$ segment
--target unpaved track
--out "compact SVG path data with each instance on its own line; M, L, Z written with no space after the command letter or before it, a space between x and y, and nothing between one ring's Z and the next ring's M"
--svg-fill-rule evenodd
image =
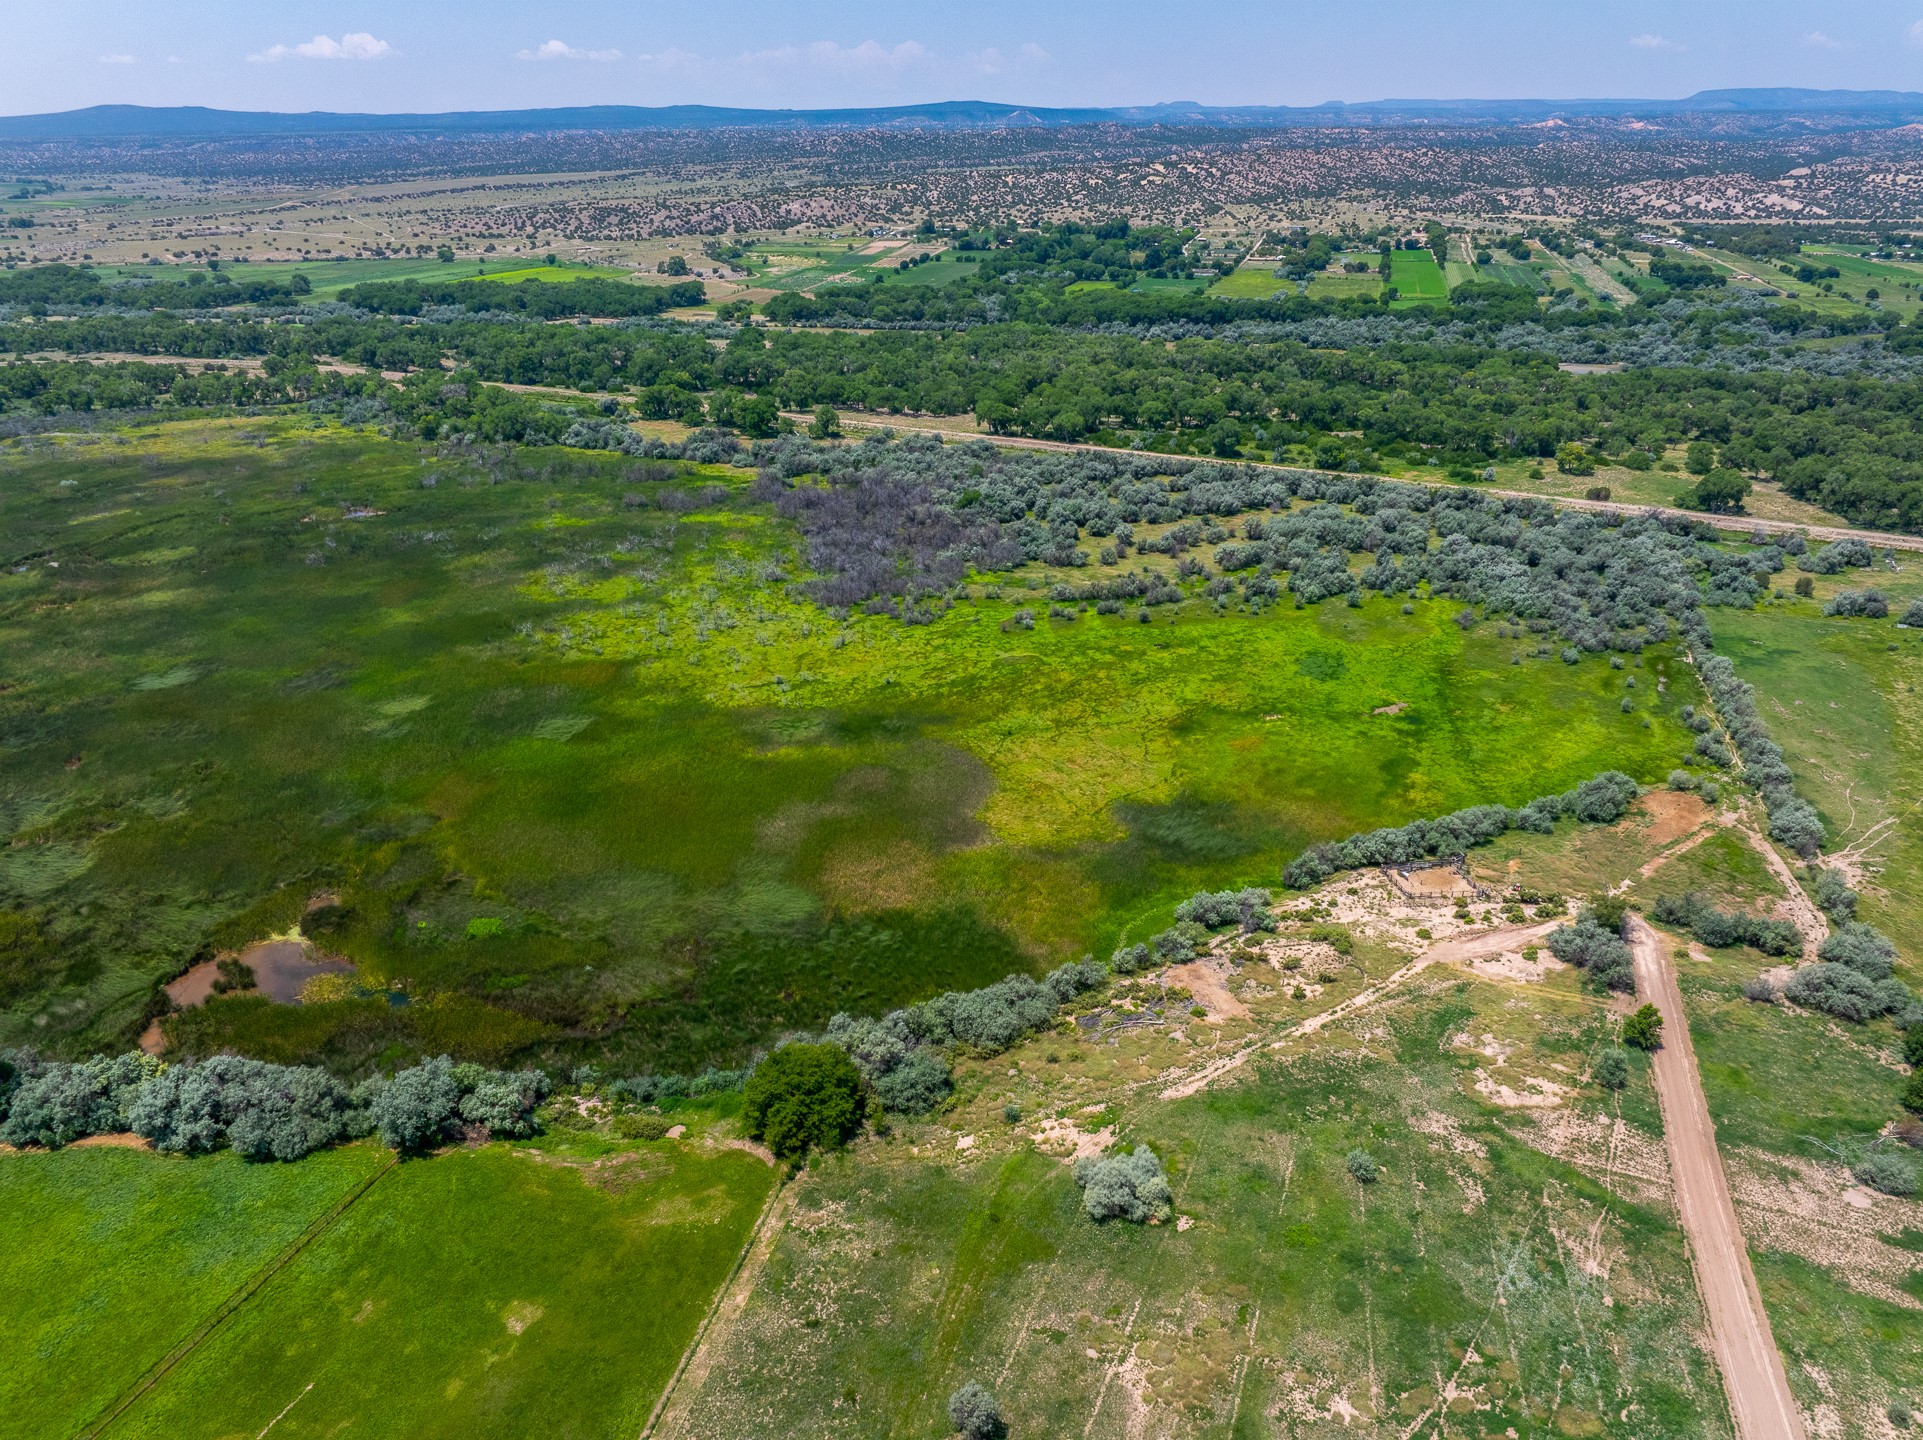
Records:
M1464 487L1497 497L1546 501L1560 508L1630 516L1651 515L1709 523L1722 531L1742 535L1758 531L1779 535L1799 531L1815 541L1859 539L1874 547L1923 552L1923 536L1684 510L1672 507L1541 494L1476 484ZM902 434L928 434L947 440L988 440L998 448L1100 453L1136 457L1160 452L1139 452L1081 442L1063 442L945 428L927 423L923 417L895 417L842 410L839 423L847 430L887 430ZM1342 477L1390 480L1442 489L1450 484L1437 478L1364 475ZM1308 467L1239 460L1230 463L1246 468L1327 474ZM809 412L783 412L786 418L806 425L813 417Z
M1160 1099L1189 1098L1240 1067L1260 1048L1281 1049L1288 1040L1313 1033L1332 1022L1379 1001L1436 962L1460 962L1491 957L1542 939L1564 922L1556 920L1471 934L1435 944L1407 965L1329 1009L1304 1018L1274 1040L1261 1037L1244 1042L1238 1049L1213 1059L1162 1089Z
M1663 1046L1653 1055L1653 1075L1662 1115L1676 1201L1739 1440L1807 1440L1761 1299L1725 1178L1691 1043L1680 992L1660 935L1639 917L1630 917L1630 940L1639 995L1663 1014Z

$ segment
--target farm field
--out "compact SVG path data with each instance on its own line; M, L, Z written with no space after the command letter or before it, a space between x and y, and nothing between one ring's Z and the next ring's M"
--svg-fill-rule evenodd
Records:
M318 1155L297 1166L252 1165L229 1153L191 1161L109 1146L7 1156L0 1163L0 1427L7 1440L76 1434L124 1393L229 1297L386 1162L378 1152L358 1146Z
M1231 274L1216 280L1209 287L1209 293L1234 298L1265 299L1284 291L1294 291L1293 283L1282 277L1271 267L1245 265Z
M123 1043L137 1033L153 976L176 973L199 943L236 946L296 924L357 964L370 996L297 1007L222 998L166 1022L178 1043L365 1070L377 1057L448 1051L493 1063L540 1055L696 1067L843 1008L873 1011L1098 951L1199 887L1268 882L1303 843L1494 799L1516 804L1614 766L1655 780L1683 747L1688 671L1628 715L1600 658L1570 667L1484 628L1460 630L1444 601L1213 613L1196 603L1145 626L1106 615L1004 630L1030 594L983 589L929 626L856 615L841 623L754 578L792 559L792 539L735 471L690 469L638 509L623 461L576 452L491 471L365 435L246 421L157 425L117 443L48 446L9 461L5 523L64 562L0 577L0 644L15 682L5 723L38 727L4 758L13 832L39 841L5 851L0 884L62 929L58 968L10 951L8 1033ZM588 1015L626 1022L588 1047L561 1032ZM339 901L302 920L316 891Z
M354 1200L101 1433L219 1437L275 1425L275 1433L414 1435L525 1432L531 1424L562 1437L636 1434L745 1241L775 1180L775 1170L746 1151L668 1142L623 1145L563 1134L513 1148L498 1145L390 1165L388 1152L358 1144L286 1165L251 1165L228 1153L190 1159L121 1148L82 1148L0 1162L0 1272L9 1282L0 1305L0 1342L10 1352L0 1436L72 1435L105 1419L161 1357L216 1318L220 1306L346 1200Z
M1426 303L1447 298L1448 287L1442 272L1431 253L1426 250L1398 250L1391 253L1391 271L1388 283L1397 289L1402 303Z
M1382 287L1381 276L1373 270L1358 274L1333 274L1322 272L1310 277L1307 293L1311 298L1326 299L1340 299L1355 296L1374 297L1380 294Z
M284 281L297 272L307 277L316 295L329 295L361 283L400 280L446 281L497 277L559 279L590 277L619 278L629 272L600 267L530 265L525 259L508 260L486 257L441 263L430 257L386 260L334 260L319 258L298 262L249 263L225 262L220 271L239 285L256 280ZM141 265L101 265L94 267L104 278L144 278L178 280L192 274L208 274L206 266L181 264Z
M461 1150L399 1165L111 1428L110 1436L223 1437L273 1426L276 1436L544 1434L563 1440L615 1440L636 1435L746 1241L775 1179L774 1168L740 1149L703 1151L671 1142L570 1155L566 1136L528 1146Z

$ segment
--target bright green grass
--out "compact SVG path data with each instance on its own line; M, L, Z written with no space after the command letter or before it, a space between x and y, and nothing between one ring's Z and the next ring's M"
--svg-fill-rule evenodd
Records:
M1424 250L1396 250L1391 253L1391 272L1388 283L1397 289L1401 300L1415 302L1425 302L1447 298L1447 283L1431 252Z
M224 262L220 271L239 284L260 280L284 281L296 273L306 275L316 295L327 295L361 283L408 279L449 281L475 278L483 273L502 271L509 265L527 265L526 260L465 259L443 264L431 257L384 260L340 260L314 259L293 263ZM194 273L208 274L205 266L165 264L154 266L144 265L101 265L94 268L105 278L148 278L177 280Z
M876 268L887 284L901 284L919 286L942 286L961 279L974 277L980 271L977 262L960 260L956 252L946 252L931 260L903 271L884 264Z
M1166 924L1172 903L1204 885L1269 883L1304 844L1488 800L1516 804L1613 766L1654 781L1687 745L1675 715L1694 682L1664 649L1645 658L1672 683L1622 714L1620 678L1599 661L1511 660L1530 644L1455 626L1448 603L1212 612L1199 599L1146 623L1095 616L1004 633L999 622L1046 591L966 602L927 627L860 615L841 623L755 576L795 562L795 537L728 476L716 503L680 515L621 503L639 487L615 457L545 453L491 478L390 441L256 421L156 426L135 443L72 444L6 462L0 518L18 553L60 559L0 577L0 732L5 831L26 841L0 853L9 930L0 940L0 1035L45 1044L125 1044L153 986L205 943L233 945L295 923L314 891L338 889L344 904L307 922L320 941L433 1005L363 1000L295 1008L226 999L171 1022L183 1043L363 1069L417 1052L699 1066L845 1008L872 1011L1074 958ZM469 938L476 916L502 919L503 934Z
M0 1436L28 1440L73 1434L103 1411L203 1320L382 1162L381 1152L359 1146L318 1154L296 1165L254 1165L228 1153L194 1160L106 1147L20 1154L0 1160Z
M510 270L488 272L484 278L506 282L538 281L547 282L562 282L580 279L626 279L631 272L625 269L565 264L552 265L536 265Z
M1923 975L1915 966L1923 948L1923 834L1912 820L1923 798L1923 743L1909 720L1923 692L1923 636L1885 621L1829 619L1818 614L1821 599L1838 589L1876 583L1890 595L1898 614L1923 587L1923 561L1905 554L1899 571L1817 578L1817 599L1750 612L1712 611L1719 647L1760 693L1759 706L1796 774L1799 791L1819 807L1835 848L1866 843L1873 879L1862 904L1863 916L1898 939L1903 974L1915 984Z
M1373 298L1380 294L1382 287L1381 276L1373 270L1365 273L1353 274L1339 274L1319 273L1310 278L1307 293L1312 298L1339 299L1359 296Z
M1329 1415L1339 1398L1362 1415L1360 1434L1431 1433L1438 1375L1469 1394L1475 1428L1442 1434L1728 1435L1717 1377L1686 1333L1700 1322L1683 1246L1673 1225L1529 1146L1527 1122L1480 1106L1465 1089L1479 1057L1450 1048L1453 1033L1508 1028L1514 1011L1575 1053L1597 1040L1598 1002L1571 997L1568 1012L1513 989L1455 984L1376 1009L1358 1025L1260 1062L1218 1089L1172 1104L1124 1094L1093 1120L1078 1115L1084 1088L1028 1102L1032 1116L1067 1112L1091 1126L1119 1118L1126 1140L1151 1144L1170 1164L1177 1211L1192 1227L1097 1226L1084 1217L1069 1169L994 1116L1002 1094L1050 1071L1032 1047L998 1060L960 1124L977 1135L977 1153L957 1160L947 1131L916 1132L817 1167L799 1182L796 1215L693 1406L686 1434L726 1437L793 1433L925 1437L947 1434L940 1399L969 1377L997 1391L1014 1435L1122 1434L1138 1402L1151 1433L1177 1438L1342 1433ZM1345 1172L1343 1156L1361 1145L1382 1164L1382 1178L1364 1192ZM1591 1235L1609 1269L1606 1283L1579 1269L1566 1241Z
M1809 1410L1827 1404L1842 1422L1842 1433L1870 1435L1885 1432L1889 1406L1899 1399L1911 1404L1923 1388L1923 1327L1917 1324L1917 1311L1854 1291L1821 1268L1801 1258L1764 1250L1752 1254L1752 1265L1796 1399ZM1825 1384L1810 1373L1819 1371Z
M115 1426L112 1435L215 1440L272 1429L278 1440L342 1434L398 1437L543 1435L559 1440L630 1440L640 1429L718 1287L730 1272L775 1179L775 1170L741 1150L694 1151L667 1144L639 1148L625 1164L546 1160L494 1146L403 1164L384 1177L332 1229L281 1272Z
M1129 288L1137 293L1152 293L1160 291L1197 292L1205 290L1210 282L1205 279L1195 278L1163 277L1147 276L1133 283Z
M1209 288L1209 293L1231 298L1266 299L1286 289L1292 291L1293 285L1270 267L1243 266L1229 275L1217 279Z

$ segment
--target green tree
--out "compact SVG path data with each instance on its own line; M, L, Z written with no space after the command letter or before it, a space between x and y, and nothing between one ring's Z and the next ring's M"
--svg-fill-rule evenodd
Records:
M751 1138L764 1141L779 1158L796 1159L815 1148L836 1148L846 1143L859 1129L862 1111L860 1073L846 1053L835 1045L791 1043L777 1049L756 1067L745 1088L744 1115Z
M685 257L678 255L670 255L660 268L662 273L677 277L689 275L689 266Z
M1625 1044L1647 1051L1653 1051L1660 1048L1663 1017L1653 1004L1646 1004L1624 1019L1622 1038Z
M1609 1046L1599 1057L1593 1071L1594 1077L1598 1083L1611 1090L1620 1090L1627 1084L1630 1072L1627 1052L1621 1046Z
M1716 454L1714 445L1706 440L1697 440L1689 444L1685 453L1685 467L1688 473L1700 476L1707 476L1715 467Z
M832 406L825 403L816 407L808 432L812 439L828 439L840 437L842 432L837 412Z
M1731 512L1740 510L1744 499L1751 490L1751 482L1739 471L1723 466L1712 470L1701 479L1686 499L1692 501L1688 508L1696 508L1714 512Z
M1595 469L1594 459L1584 447L1574 442L1567 442L1558 447L1556 454L1558 468L1563 473L1575 476L1587 476L1593 474Z

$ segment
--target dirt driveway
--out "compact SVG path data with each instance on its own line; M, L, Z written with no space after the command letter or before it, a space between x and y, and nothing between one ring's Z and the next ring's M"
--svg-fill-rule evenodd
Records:
M1788 1386L1785 1370L1756 1284L1727 1183L1696 1064L1680 992L1661 937L1639 917L1630 918L1630 937L1639 998L1654 1004L1664 1017L1663 1046L1654 1055L1653 1074L1662 1114L1675 1197L1739 1440L1806 1440L1805 1428Z

